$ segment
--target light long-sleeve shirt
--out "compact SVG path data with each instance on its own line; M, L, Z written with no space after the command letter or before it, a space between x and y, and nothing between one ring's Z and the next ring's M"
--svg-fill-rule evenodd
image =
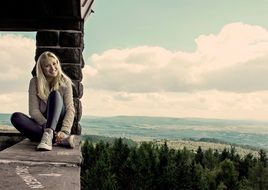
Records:
M38 124L42 125L46 123L47 121L43 114L45 113L47 106L47 102L43 100L38 96L37 83L37 79L38 78L34 77L30 80L29 89L29 114L33 120L34 119ZM66 131L70 133L73 123L75 112L73 101L72 83L70 81L66 81L66 86L60 86L58 90L61 95L63 98L63 102L66 110L61 129L61 131Z

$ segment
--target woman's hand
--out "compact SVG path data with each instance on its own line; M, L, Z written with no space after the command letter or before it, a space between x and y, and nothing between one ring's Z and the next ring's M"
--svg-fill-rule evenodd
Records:
M56 135L55 143L56 142L58 144L60 144L62 139L66 138L67 136L67 134L65 132L61 131L59 131Z

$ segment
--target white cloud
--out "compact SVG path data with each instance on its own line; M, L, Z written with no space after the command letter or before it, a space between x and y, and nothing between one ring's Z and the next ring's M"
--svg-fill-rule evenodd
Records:
M21 91L25 90L28 86L28 82L31 77L31 71L34 65L35 41L18 35L0 35L0 56L1 62L0 77L1 85L0 89L0 93L4 93L8 91Z
M262 27L240 23L233 23L227 25L223 27L219 34L215 35L210 35L206 36L202 35L195 40L197 45L197 53L199 53L202 58L203 63L207 68L205 69L211 69L213 70L231 66L235 64L246 62L253 60L257 57L267 56L268 50L268 31Z
M240 23L235 23L224 26L219 34L212 34L208 36L201 36L196 39L197 49L193 52L185 52L181 51L173 52L160 47L151 47L145 46L128 49L116 49L108 50L99 55L95 54L90 57L83 71L84 76L83 83L85 88L82 100L84 115L140 115L186 117L264 119L268 119L268 85L267 81L268 71L268 32L264 28ZM5 35L0 37L0 53L1 61L0 80L1 84L0 91L0 101L1 107L0 112L9 112L20 111L27 113L28 100L27 96L28 84L31 77L30 73L34 65L34 59L35 41L20 36Z
M113 97L115 100L124 101L131 101L137 98L138 97L134 94L132 93L122 92L118 92L120 93L116 93Z
M111 91L86 89L82 101L84 110L83 115L138 115L161 116L186 117L222 118L237 119L256 119L267 120L268 105L268 91L260 91L252 93L244 93L226 92L214 90L205 91L187 92L182 93L174 92L144 93L128 93L124 94Z
M84 83L89 88L133 92L157 92L161 91L174 92L197 90L204 89L202 90L216 89L230 91L245 91L268 90L268 83L264 82L268 72L268 31L260 26L256 26L239 23L232 23L223 27L219 34L206 36L202 35L196 39L197 47L196 51L191 53L182 51L174 52L158 47L149 47L145 46L122 50L116 49L108 50L99 55L94 54L89 61L91 66L87 65L85 69L89 74L89 78L85 78Z
M20 35L12 35L9 34L5 35L0 35L0 60L1 64L0 75L0 106L1 104L0 111L2 113L11 113L17 111L28 113L28 89L29 81L31 77L31 72L34 65L35 41L31 39L26 38Z
M95 54L89 59L84 71L84 81L85 89L83 100L84 104L89 106L84 110L84 114L107 115L141 115L187 117L227 118L248 119L252 118L257 119L267 119L268 103L268 85L267 81L268 71L268 31L260 26L256 26L240 23L234 23L224 26L218 34L202 35L196 39L197 49L193 52L186 52L180 51L174 52L158 47L151 47L145 46L128 49L114 49L108 50L99 55Z
M5 113L22 112L28 115L28 93L26 92L17 92L15 89L14 92L4 93L0 94L0 113Z
M267 62L268 60L268 31L260 26L251 25L240 23L233 23L227 25L223 27L219 34L206 36L202 35L196 39L197 47L196 53L202 58L200 60L201 64L194 68L195 73L197 78L207 80L206 76L215 73L225 72L228 70L232 70L236 69L237 71L231 74L238 75L240 67L258 67L259 61L262 59L267 64L264 65L267 73L268 66ZM241 74L249 74L247 73L243 73L244 70L241 69ZM261 71L262 67L257 70ZM255 72L254 75L259 76ZM227 72L226 79L228 76ZM236 82L235 80L232 82Z

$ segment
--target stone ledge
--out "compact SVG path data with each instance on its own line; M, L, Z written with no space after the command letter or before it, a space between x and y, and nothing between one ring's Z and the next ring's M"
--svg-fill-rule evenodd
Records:
M22 134L13 127L5 126L0 126L0 151L9 147L21 141L26 138L22 135Z
M76 148L72 149L54 146L52 151L36 151L35 149L38 143L32 142L26 139L15 145L0 152L0 179L1 189L20 189L20 190L36 188L55 190L72 189L80 189L80 167L82 160L81 150L80 143L80 137L76 135Z

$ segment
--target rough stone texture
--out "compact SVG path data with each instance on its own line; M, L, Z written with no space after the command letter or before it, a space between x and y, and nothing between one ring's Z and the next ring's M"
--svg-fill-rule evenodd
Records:
M57 46L59 42L59 32L57 31L39 31L38 33L37 31L36 38L36 46Z
M72 65L70 64L66 65L68 64L64 65L66 64L62 65L62 70L73 80L82 81L83 76L82 74L82 70L80 66L78 65Z
M72 130L71 129L71 134L81 135L82 130L81 126L78 122L74 122Z
M63 63L71 63L80 65L81 61L81 57L82 53L80 48L73 48L67 47L69 48L61 47L56 47L52 46L54 47L44 47L46 48L41 47L37 47L35 57L36 62L38 58L43 52L48 51L50 51L56 54L59 58L62 64Z
M79 81L75 81L74 79L73 84L73 97L76 98L81 98L83 94L83 84Z
M74 120L77 122L79 122L81 118L82 114L82 105L81 101L77 98L74 98L74 105L76 113L75 116Z
M38 144L38 142L32 142L28 139L26 139L19 143L9 148L2 151L1 150L0 156L0 160L7 160L11 161L14 160L38 162L46 162L53 163L53 162L70 164L73 165L80 165L82 158L80 148L80 137L76 135L75 140L76 147L73 149L66 148L58 146L53 146L53 147L52 151L35 151Z
M82 56L81 58L81 68L84 68L85 64L84 58Z
M16 163L9 164L0 164L1 171L0 176L1 190L23 190L36 189L57 190L80 190L80 167L69 167L50 165L35 165L29 166L24 164ZM18 175L18 170L25 171L22 174Z
M62 47L79 47L79 49L82 43L82 32L60 32L59 45Z
M34 151L38 143L32 142L26 139L19 143L5 150L1 151L0 156L0 179L1 189L9 190L18 189L22 190L26 189L30 189L39 185L43 186L43 189L56 190L67 190L80 189L80 167L82 160L81 150L80 143L80 139L77 135L75 139L76 146L74 149L70 149L62 147L54 146L52 151Z

